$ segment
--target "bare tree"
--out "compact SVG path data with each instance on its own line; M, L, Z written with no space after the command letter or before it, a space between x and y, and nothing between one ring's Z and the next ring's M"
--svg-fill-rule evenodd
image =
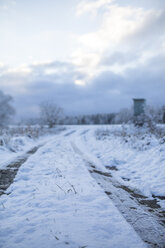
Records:
M57 124L62 120L63 116L63 112L62 108L61 108L53 102L47 101L40 104L40 109L41 121L42 123L48 125L50 129L51 128Z
M11 104L11 101L14 99L9 95L4 94L0 89L0 126L4 126L4 125L8 124L9 121L11 116L15 114L15 111Z

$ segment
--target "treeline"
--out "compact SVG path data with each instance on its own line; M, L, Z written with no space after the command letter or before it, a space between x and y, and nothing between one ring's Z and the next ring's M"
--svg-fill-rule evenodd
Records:
M112 124L114 120L115 116L114 112L109 114L96 114L88 115L72 116L68 116L61 120L59 124L72 125L78 125L101 124Z
M133 107L121 109L118 113L96 114L85 115L71 116L66 116L62 108L55 103L49 101L45 101L39 105L39 112L37 118L30 119L30 118L19 121L20 122L16 124L22 124L33 125L37 124L42 125L48 125L50 128L60 124L63 125L91 125L98 124L96 125L107 124L115 124L130 123L134 122L134 118ZM12 125L13 115L16 113L12 105L12 96L5 94L0 90L0 127L7 126L10 122ZM142 117L146 121L151 123L151 121L155 123L165 123L165 104L164 106L155 108L150 106L145 106L145 111Z
M132 123L134 119L133 108L133 107L129 109L127 108L121 109L118 113L98 114L85 115L75 116L71 116L63 117L65 118L61 120L60 119L58 124L73 125L79 125L106 124L113 124ZM143 117L147 118L147 120L153 121L156 123L165 123L165 106L163 106L158 108L154 108L150 106L147 106Z

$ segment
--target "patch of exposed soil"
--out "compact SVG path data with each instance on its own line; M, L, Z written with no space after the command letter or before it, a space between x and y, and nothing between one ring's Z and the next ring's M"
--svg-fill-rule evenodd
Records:
M109 170L119 171L118 170L116 166L112 166L106 165L105 167Z
M165 196L158 196L153 194L152 197L155 198L162 200L165 200Z
M94 169L89 171L92 173L96 173L102 175L106 177L112 177L112 175L110 173L101 171L99 170Z
M120 177L125 181L130 181L130 179L125 177Z
M147 199L145 200L139 200L140 204L145 205L153 209L161 208L159 204L157 204L157 200L155 199L151 200Z
M15 176L16 176L19 169L22 164L28 159L30 155L34 154L38 149L41 146L36 146L38 147L34 147L31 149L24 155L20 157L19 157L8 165L7 165L5 169L0 169L0 197L3 194L5 194L5 192L9 186L13 183Z
M141 194L137 193L132 189L131 189L128 187L124 185L120 185L116 187L118 187L121 188L129 193L131 193L129 194L136 198L141 198L146 199L147 197Z
M104 192L108 195L111 195L112 193L108 191L106 191Z
M64 136L69 136L74 133L76 132L76 130L72 130L74 131L71 131L65 134Z

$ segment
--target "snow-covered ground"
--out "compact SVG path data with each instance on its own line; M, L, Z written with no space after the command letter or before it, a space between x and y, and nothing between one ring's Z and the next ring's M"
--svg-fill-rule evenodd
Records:
M9 129L5 130L3 136L1 133L0 138L0 169L4 168L12 161L19 156L25 155L24 154L35 146L39 146L46 143L48 141L49 141L54 133L59 133L65 128L61 127L58 127L52 130L51 132L46 129L48 128L38 128L37 130L35 126L29 127L20 127L16 128L11 126Z
M30 138L26 136L19 136L11 138L9 143L7 144L4 143L4 144L0 146L0 157L1 159L0 168L4 167L11 161L19 155L21 155L25 153L27 151L32 147L36 145L37 145L38 141Z
M153 135L143 132L139 134L135 134L130 132L127 135L121 131L121 127L115 126L109 126L105 127L97 128L95 132L91 129L83 137L85 146L87 146L91 153L98 157L101 161L104 166L111 169L112 168L111 172L119 181L121 180L125 184L140 190L144 195L151 197L152 195L161 196L165 196L165 137L157 138Z
M130 141L125 143L120 136L114 135L115 128L119 131L122 127L107 127L113 133L103 138L101 132L96 131L101 127L93 126L73 126L68 128L63 132L46 139L46 143L21 166L13 184L7 189L8 194L0 196L0 247L5 248L25 248L29 247L52 248L56 247L85 248L122 248L137 247L141 248L146 246L131 226L125 219L89 173L85 165L84 158L103 171L106 170L106 166L114 166L118 168L118 171L114 171L114 176L121 180L124 178L130 179L124 182L143 191L147 195L157 194L163 196L165 195L165 181L162 177L165 175L164 144L158 144L156 140L146 149L137 149L131 146ZM80 152L76 152L76 146L84 153L82 157ZM105 131L105 126L100 129Z

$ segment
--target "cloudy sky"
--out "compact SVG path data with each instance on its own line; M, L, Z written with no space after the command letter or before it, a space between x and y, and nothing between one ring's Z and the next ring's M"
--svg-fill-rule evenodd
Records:
M13 96L18 116L36 116L38 112L38 106L41 102L49 100L53 101L64 108L66 114L73 115L77 114L102 113L115 112L122 108L131 106L133 98L146 98L149 104L156 106L165 105L165 0L64 0L0 0L0 89Z

